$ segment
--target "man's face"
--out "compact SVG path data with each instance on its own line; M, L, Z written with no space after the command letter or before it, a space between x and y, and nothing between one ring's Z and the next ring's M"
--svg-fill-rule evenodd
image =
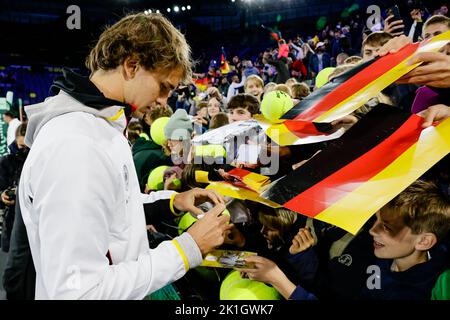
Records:
M229 117L230 122L242 121L249 120L252 118L251 114L247 109L243 108L235 108L230 110Z
M397 259L406 257L414 253L416 244L418 240L419 235L412 234L412 230L404 224L401 217L395 214L392 209L384 207L376 213L376 221L369 232L373 236L374 242L374 253L376 257L384 259Z
M247 85L245 88L245 92L257 97L263 92L263 88L255 81L251 80L249 81L248 81Z
M134 117L141 119L145 113L151 110L156 104L165 105L171 90L175 89L178 85L182 78L182 72L181 68L176 68L168 71L160 70L148 71L141 67L138 67L134 77L127 79L124 85L124 97L126 102L136 105L138 109L133 114Z
M239 77L235 75L235 76L232 77L232 82L237 83L239 83Z
M436 23L434 24L428 25L423 31L423 35L424 39L427 39L436 36L445 32L449 30L448 25L443 23ZM440 52L447 54L445 55L450 55L450 43L448 43L445 47L440 50Z
M379 46L374 46L367 44L366 44L363 49L363 57L362 61L365 62L374 58L378 52L381 47Z

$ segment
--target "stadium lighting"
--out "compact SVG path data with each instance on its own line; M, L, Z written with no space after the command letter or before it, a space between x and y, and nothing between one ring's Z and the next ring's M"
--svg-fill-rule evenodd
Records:
M171 9L169 8L167 8L167 12L170 13L171 11Z
M173 7L174 12L179 12L179 10L180 10L178 6L174 6L174 9Z
M147 16L148 12L147 9L146 11L145 9L144 14L146 14Z
M156 13L160 13L160 10L156 10Z
M182 6L181 10L184 11L186 10L186 7L184 6Z
M189 5L187 5L187 10L191 10L191 6Z

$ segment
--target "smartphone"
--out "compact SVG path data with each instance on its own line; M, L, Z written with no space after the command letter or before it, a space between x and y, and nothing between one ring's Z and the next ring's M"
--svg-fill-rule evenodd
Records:
M403 20L400 14L399 9L397 5L391 6L393 7L388 8L386 12L387 16L394 16L393 20L391 21Z

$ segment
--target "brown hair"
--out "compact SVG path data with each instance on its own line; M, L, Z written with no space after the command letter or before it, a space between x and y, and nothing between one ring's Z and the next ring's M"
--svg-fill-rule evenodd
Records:
M140 137L140 135L143 131L143 126L138 122L130 122L127 127L128 139L132 145L133 143Z
M259 206L259 213L258 218L260 223L271 228L279 231L282 239L287 234L292 226L295 222L298 214L290 210L282 208L275 209L265 206Z
M197 108L197 112L204 108L207 108L208 104L208 102L206 101L198 101L196 106Z
M113 25L105 29L100 36L98 41L91 51L86 60L86 65L92 73L98 70L111 70L116 68L124 62L127 58L131 57L137 59L140 65L147 70L154 70L158 69L169 70L179 67L183 70L183 77L185 81L191 78L192 68L191 50L184 37L165 17L157 13L146 14L142 13L129 14Z
M291 90L290 90L289 86L288 86L285 84L278 84L274 87L274 91L278 90L282 91L286 93L290 96L292 96Z
M394 38L395 37L391 34L387 32L381 31L377 32L374 32L368 35L366 39L363 41L362 46L363 50L366 45L370 45L376 47L380 47L387 43L390 39Z
M296 78L290 78L285 82L285 86L286 85L291 89L293 85L299 83Z
M26 135L27 123L24 123L24 122L20 124L16 130L15 135L16 138L21 136L24 137Z
M443 15L434 15L427 19L423 26L423 30L429 26L435 24L446 24L449 29L450 29L450 18Z
M435 183L417 180L385 206L392 210L403 218L405 225L410 228L414 234L419 234L423 232L430 232L436 235L437 239L439 240L446 236L450 229L450 201L439 188Z
M149 118L152 123L157 119L163 117L171 117L173 113L172 109L171 108L167 106L163 106L159 105L160 106L155 107L150 110L148 114Z
M227 114L223 112L219 112L219 113L212 117L210 121L209 128L209 129L213 129L218 128L225 125L229 124L229 120Z
M255 96L248 94L244 93L240 93L232 97L228 103L227 108L229 110L235 109L238 108L243 108L247 110L252 114L250 115L258 114L260 109L260 105L258 100Z
M302 99L306 97L310 94L310 89L307 84L303 83L296 83L292 85L291 90L292 94L292 98L297 99Z

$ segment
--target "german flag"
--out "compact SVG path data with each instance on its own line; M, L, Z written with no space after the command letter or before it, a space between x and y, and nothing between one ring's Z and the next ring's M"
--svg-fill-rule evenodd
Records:
M239 168L235 168L227 172L228 175L233 178L242 183L242 187L258 192L261 192L270 182L270 178L266 176L259 174L243 169Z
M331 122L353 112L388 86L413 69L417 67L420 63L409 65L407 64L413 57L416 52L420 52L437 51L444 46L450 41L450 31L448 31L420 43L414 43L406 46L396 53L386 55L358 65L341 75L337 77L307 97L287 112L282 118L288 120L300 120L312 122Z
M226 61L226 57L225 52L223 47L222 46L221 63L220 69L222 74L228 74L230 72L230 68L228 62Z
M192 78L193 82L197 88L201 91L205 91L207 88L208 83L208 79L206 76L205 78L193 79Z
M315 143L340 138L345 131L343 128L342 128L335 132L331 132L332 128L331 124L327 123L316 123L308 121L296 120L287 120L281 123L275 124L268 121L261 115L255 115L254 117L265 132L274 142L281 146L297 145L302 144Z
M263 198L270 200L298 213L332 224L355 234L373 214L417 179L437 162L450 152L450 118L425 130L421 126L423 119L419 116L409 114L390 106L378 105L344 135L299 168L276 182L262 194Z
M278 208L282 207L282 206L267 199L261 197L259 193L248 188L238 186L232 183L228 182L211 182L205 189L212 189L216 191L221 195L226 196L237 199L254 201L274 208Z

